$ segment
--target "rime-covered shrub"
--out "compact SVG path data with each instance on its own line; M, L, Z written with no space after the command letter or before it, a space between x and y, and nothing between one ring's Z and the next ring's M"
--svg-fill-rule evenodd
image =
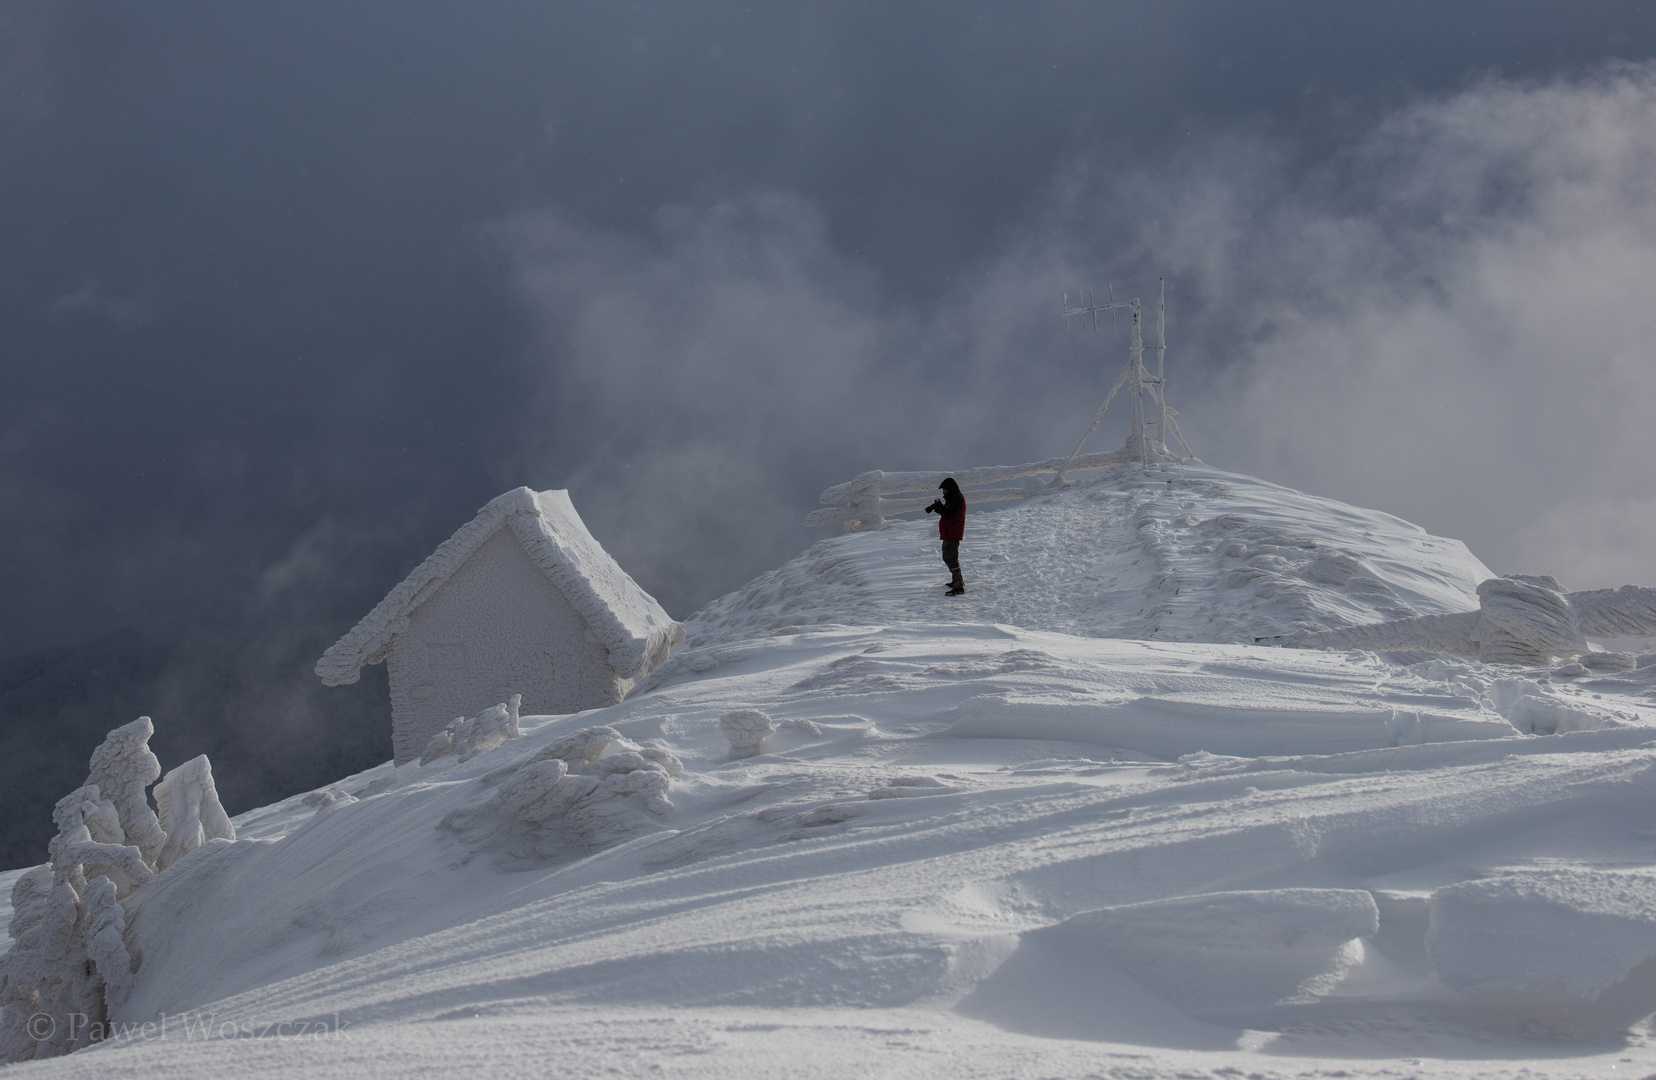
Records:
M125 898L208 837L234 838L234 830L217 798L207 757L201 756L169 772L156 788L160 817L150 807L144 791L160 774L159 763L146 744L154 729L148 716L113 730L92 755L88 782L57 801L52 816L58 832L48 845L49 861L18 878L12 891L11 949L0 958L0 1062L6 1063L58 1056L89 1044L103 1028L110 1003L131 991L136 968L125 942ZM53 1021L44 1027L32 1030L28 1021L39 1013Z
M153 863L165 837L156 816L145 799L145 790L162 775L159 762L146 743L155 731L149 716L141 718L113 730L93 753L89 765L88 784L97 786L99 790L116 808L127 843L138 848L146 862Z
M633 744L608 726L583 729L553 741L525 760L512 763L483 776L482 784L497 787L491 798L450 812L439 827L459 833L468 843L522 858L546 858L564 851L584 853L660 827L651 817L673 810L669 795L672 779L684 772L680 760L659 743Z
M647 760L654 762L662 767L670 777L677 778L683 774L683 766L679 759L656 740L648 740L639 745L638 753Z
M495 747L510 739L520 738L521 733L518 726L521 695L513 694L507 702L495 705L471 718L457 718L429 741L420 759L422 766L434 760L453 754L463 760L475 754Z
M302 804L320 814L334 807L345 805L359 801L355 796L336 787L309 792L302 798Z
M106 1017L106 986L123 992L131 981L131 961L121 937L125 919L117 895L146 883L153 875L137 847L120 843L119 817L112 802L102 798L96 785L84 785L55 804L54 819L60 831L50 844L51 862L24 875L13 888L12 948L0 961L0 1059L10 1062L61 1055L91 1042L93 1027ZM54 1019L48 1029L30 1030L28 1020L39 1013ZM87 1016L87 1024L69 1024L70 1016Z
M761 752L765 741L776 729L770 717L764 712L753 709L740 709L725 713L720 720L720 728L730 744L732 757L751 757Z
M218 798L208 757L201 755L171 770L153 791L166 840L156 859L156 870L163 870L210 839L235 839L234 829Z

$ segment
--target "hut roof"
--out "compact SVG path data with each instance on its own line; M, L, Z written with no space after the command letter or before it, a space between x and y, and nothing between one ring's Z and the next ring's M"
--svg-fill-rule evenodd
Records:
M624 678L638 678L664 659L671 647L684 639L684 626L670 618L655 599L637 585L589 533L565 490L534 491L522 486L492 500L418 566L319 660L314 670L328 686L357 682L361 666L383 661L395 637L408 627L410 616L499 528L509 528L533 564L548 578L606 647L611 667Z

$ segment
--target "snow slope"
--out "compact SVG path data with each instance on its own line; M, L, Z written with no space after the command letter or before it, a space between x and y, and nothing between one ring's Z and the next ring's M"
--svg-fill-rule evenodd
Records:
M937 554L936 521L903 522L879 533L838 536L703 609L691 622L693 640L703 643L797 630L827 623L868 625L953 619L1004 623L1083 636L1244 643L1267 637L1410 616L1475 610L1477 584L1495 575L1457 541L1440 538L1389 514L1357 508L1198 464L1156 467L1147 475L1133 465L1095 472L1072 488L1031 498L1013 510L972 514L962 554L969 592L941 611L932 603L934 579L947 580Z
M967 597L947 601L924 523L830 539L690 619L688 642L622 705L569 717L522 717L522 737L477 754L375 770L236 818L237 840L198 848L133 896L127 926L142 967L114 1014L125 1033L71 1057L13 1066L18 1076L554 1075L817 1076L1640 1076L1656 1071L1648 1021L1656 1000L1656 666L1569 675L1451 659L1402 663L1369 653L1306 652L1250 644L1270 632L1472 607L1483 567L1461 546L1392 519L1198 466L1146 479L1124 472L968 521Z

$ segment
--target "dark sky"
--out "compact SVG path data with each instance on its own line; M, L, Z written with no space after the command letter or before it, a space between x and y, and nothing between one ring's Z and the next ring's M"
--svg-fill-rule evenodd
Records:
M486 500L511 486L568 487L595 534L679 618L812 541L799 522L822 488L867 468L963 467L1061 454L1088 420L1123 343L1063 336L1057 292L1092 285L1147 292L1166 273L1175 326L1172 394L1196 450L1211 463L1391 510L1467 540L1490 564L1609 585L1648 564L1656 495L1644 470L1599 465L1649 451L1647 313L1655 200L1646 186L1656 8L1636 3L732 4L482 2L24 3L0 2L0 650L0 656L81 641L132 623L209 621L331 640ZM1575 552L1568 522L1602 515L1589 553ZM271 680L309 677L276 647Z

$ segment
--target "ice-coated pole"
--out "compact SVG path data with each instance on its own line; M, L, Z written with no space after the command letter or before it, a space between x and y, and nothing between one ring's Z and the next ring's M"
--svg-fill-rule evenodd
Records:
M1132 396L1133 414L1129 442L1137 441L1141 460L1148 472L1148 460L1145 443L1142 397L1145 373L1142 362L1141 304L1136 298L1130 302L1132 313L1131 344L1131 367L1135 384Z
M1167 452L1167 409L1165 403L1166 317L1165 308L1165 278L1159 278L1159 293L1157 309L1158 317L1158 383L1154 392L1157 405L1158 449L1163 452Z

